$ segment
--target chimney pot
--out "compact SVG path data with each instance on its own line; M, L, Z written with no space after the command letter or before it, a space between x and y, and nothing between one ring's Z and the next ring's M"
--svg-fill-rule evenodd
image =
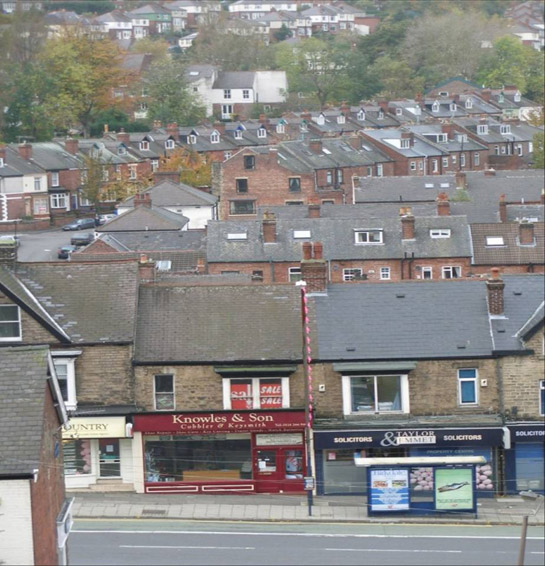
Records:
M323 259L323 244L320 242L316 242L314 245L314 259L319 260Z
M123 128L116 134L116 137L117 141L121 142L127 145L130 143L130 137L129 133L125 132Z
M79 150L79 141L76 139L71 138L67 138L65 141L65 150L69 153L73 155L77 154Z
M465 172L461 171L457 171L455 174L455 179L456 187L460 189L466 189L467 187L467 176Z
M309 242L303 243L303 258L301 262L301 272L302 278L307 284L307 292L325 292L327 284L327 267L326 262L323 258L323 248L321 243L317 242L313 245ZM314 257L311 256L314 248Z
M445 193L441 193L436 197L437 207L437 212L438 216L450 216L450 204L448 199L448 195Z

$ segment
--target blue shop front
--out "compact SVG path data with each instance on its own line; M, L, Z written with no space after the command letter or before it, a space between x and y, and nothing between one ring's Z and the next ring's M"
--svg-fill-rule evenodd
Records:
M544 450L545 428L544 423L537 423L519 423L508 425L511 438L511 449L505 451L505 476L507 493L517 493L521 491L531 490L540 493L544 493Z
M483 456L485 461L476 467L475 483L478 496L492 496L498 492L499 470L500 461L499 456L500 449L504 446L505 430L501 427L441 428L328 430L315 430L314 435L314 442L317 488L318 495L360 494L367 495L367 484L366 469L356 466L354 458L383 458L465 456ZM434 488L434 475L433 468L424 466L410 466L410 486L412 497L424 499L433 498Z

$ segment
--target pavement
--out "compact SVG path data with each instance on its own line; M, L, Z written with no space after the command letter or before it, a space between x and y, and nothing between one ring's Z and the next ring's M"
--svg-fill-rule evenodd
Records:
M477 514L434 511L426 515L402 514L368 516L366 498L362 496L313 496L310 514L307 495L259 494L215 495L161 494L138 494L131 492L111 492L67 491L67 497L74 497L73 516L79 519L87 518L116 519L122 518L218 521L299 522L322 522L442 524L511 525L521 524L523 516L528 515L528 525L539 526L544 525L544 510L543 499L527 501L516 495L503 497L478 499Z

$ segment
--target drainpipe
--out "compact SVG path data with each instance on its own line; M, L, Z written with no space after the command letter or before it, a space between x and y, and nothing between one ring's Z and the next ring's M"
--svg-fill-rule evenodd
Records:
M269 260L270 276L271 282L274 283L275 281L275 275L274 268L274 264L272 259Z
M404 252L404 257L400 259L401 267L401 280L403 280L405 279L404 274L404 262L406 258L407 254L407 252Z
M409 279L412 280L412 265L414 261L414 251L413 251L410 259L409 260L408 267L408 271Z

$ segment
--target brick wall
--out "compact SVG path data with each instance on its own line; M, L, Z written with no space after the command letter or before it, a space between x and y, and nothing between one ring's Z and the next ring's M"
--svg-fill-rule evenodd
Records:
M34 564L46 566L57 563L57 542L56 519L61 510L65 497L62 444L58 430L60 425L48 384L44 381L44 391L46 398L43 420L42 447L40 461L36 466L39 470L37 483L31 482L32 518L34 546ZM55 444L59 444L59 453L55 459Z
M513 356L502 358L501 363L502 378L503 382L504 407L509 413L508 418L513 420L534 419L544 420L539 413L540 380L545 379L543 370L545 359L543 354L544 342L543 324L541 329L533 335L525 345L529 349L533 350L534 354L530 356Z

